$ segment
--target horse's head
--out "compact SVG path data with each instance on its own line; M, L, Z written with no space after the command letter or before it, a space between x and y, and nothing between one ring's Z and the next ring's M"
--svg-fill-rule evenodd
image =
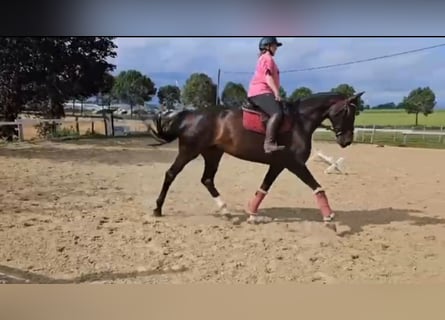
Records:
M348 98L340 100L331 105L328 110L327 117L332 124L333 129L335 133L337 143L343 148L347 147L353 142L354 134L354 125L359 99L364 93L363 91Z

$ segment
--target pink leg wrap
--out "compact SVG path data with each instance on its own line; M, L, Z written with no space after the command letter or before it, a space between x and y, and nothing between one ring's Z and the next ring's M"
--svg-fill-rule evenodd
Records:
M252 200L250 200L247 206L247 210L249 214L257 214L258 209L261 203L265 197L267 193L266 191L262 190L257 190L254 197Z
M321 213L324 218L327 218L331 216L333 212L332 211L329 205L328 200L324 191L325 190L320 189L316 189L314 193L315 193L316 200L321 212Z

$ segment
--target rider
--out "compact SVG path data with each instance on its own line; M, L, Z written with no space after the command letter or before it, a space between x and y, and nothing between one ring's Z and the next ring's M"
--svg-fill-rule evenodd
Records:
M268 153L284 149L286 147L277 145L276 140L277 131L283 117L283 114L280 101L281 101L279 90L280 86L279 70L273 58L278 48L283 44L279 42L276 37L263 37L259 43L260 54L257 63L255 72L250 84L248 92L248 97L250 101L259 107L270 116L267 124L264 145L265 152Z

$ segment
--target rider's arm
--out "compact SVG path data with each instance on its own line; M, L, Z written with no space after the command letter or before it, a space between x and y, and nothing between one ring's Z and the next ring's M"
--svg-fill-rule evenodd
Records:
M275 97L279 97L279 89L278 89L276 84L273 78L270 74L271 73L267 73L266 76L266 81L268 85L274 93Z

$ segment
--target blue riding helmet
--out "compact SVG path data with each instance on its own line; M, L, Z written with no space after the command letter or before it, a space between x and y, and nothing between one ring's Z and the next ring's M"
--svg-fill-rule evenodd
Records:
M277 38L275 37L264 37L260 40L259 45L259 49L262 50L266 49L267 46L272 44L276 44L278 48L279 47L282 46L282 43L278 42Z

